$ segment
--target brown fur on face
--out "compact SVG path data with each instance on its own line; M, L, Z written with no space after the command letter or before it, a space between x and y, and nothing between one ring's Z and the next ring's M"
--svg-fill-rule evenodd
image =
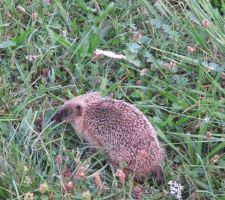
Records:
M54 117L53 116L53 120L57 121L58 122L65 121L63 120L68 121L69 121L70 118L74 116L74 117L77 116L75 117L81 116L81 111L82 113L81 107L78 103L78 105L72 105L74 104L68 105L70 104L67 105L60 109L60 111L56 113Z
M64 103L64 104L55 116L54 119L58 121L64 121L71 123L74 128L91 144L104 149L108 156L111 163L115 169L123 168L126 174L131 174L138 178L139 177L145 177L152 173L156 175L158 182L163 182L163 172L161 166L161 164L164 158L164 150L161 146L157 138L154 128L141 111L134 107L134 106L123 101L116 100L111 98L103 98L97 93L86 93L88 94L76 97Z

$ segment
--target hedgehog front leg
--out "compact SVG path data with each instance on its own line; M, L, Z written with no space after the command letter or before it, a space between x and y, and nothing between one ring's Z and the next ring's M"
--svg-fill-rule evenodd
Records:
M156 178L157 185L158 184L160 185L163 184L165 180L164 175L164 174L163 170L161 166L155 166L153 172L153 174Z

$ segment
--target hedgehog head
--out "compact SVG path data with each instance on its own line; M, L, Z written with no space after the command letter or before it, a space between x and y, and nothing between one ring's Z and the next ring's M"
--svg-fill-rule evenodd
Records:
M83 110L81 102L78 102L74 99L73 99L64 103L60 109L58 111L52 119L58 122L63 122L61 121L69 122L73 122L70 120L74 119L75 120L80 117L82 116L82 110Z
M80 120L84 114L85 110L85 109L89 104L101 98L101 97L98 93L94 92L90 92L85 95L78 96L72 99L67 101L63 104L59 110L52 119L58 122L62 122L63 121L73 123L77 123L75 122Z

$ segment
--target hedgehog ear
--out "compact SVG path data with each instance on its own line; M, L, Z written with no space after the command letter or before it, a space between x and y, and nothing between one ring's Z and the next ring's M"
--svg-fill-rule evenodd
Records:
M80 116L82 113L82 108L80 104L76 104L78 105L75 105L75 114L76 116Z

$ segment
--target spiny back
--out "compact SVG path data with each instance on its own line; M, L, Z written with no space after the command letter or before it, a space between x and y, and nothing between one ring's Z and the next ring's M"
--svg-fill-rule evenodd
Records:
M75 129L79 131L81 136L84 136L90 143L102 148L106 151L112 164L116 167L123 166L129 171L141 176L144 176L153 171L159 171L161 177L162 173L160 165L164 157L164 150L161 146L156 136L155 130L151 124L141 111L128 103L110 98L103 98L97 93L88 93L84 95L76 97L64 104L61 110L65 110L68 108L73 110L67 119L67 121L71 122Z

